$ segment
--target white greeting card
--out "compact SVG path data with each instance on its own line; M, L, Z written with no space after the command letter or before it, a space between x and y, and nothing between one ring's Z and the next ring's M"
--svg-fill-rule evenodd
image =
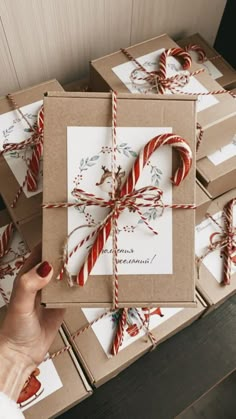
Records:
M60 389L63 385L56 369L52 361L53 360L47 360L39 365L33 373L32 376L26 384L27 388L27 399L25 396L22 401L18 404L22 411L24 411L41 401L53 393Z
M115 336L118 322L118 318L116 313L110 313L98 321L92 326L93 331L97 338L105 353L109 356L110 354L111 346ZM133 335L131 330L129 333L129 325L126 326L124 332L124 337L123 342L119 350L122 350L142 337L145 336L146 332L145 328L141 326L141 322L138 315L136 313L135 309L129 309L128 320L132 324L136 324L138 328L138 333L135 335ZM150 311L149 330L152 330L165 322L175 315L183 310L183 308L152 308ZM106 311L104 309L94 308L83 308L82 310L89 323L90 322L96 319ZM137 311L138 310L143 319L145 318L145 314L148 315L148 311L144 311L138 307Z
M219 149L215 152L207 156L210 161L216 166L217 166L225 161L226 161L231 158L236 157L236 136L235 134L231 143Z
M120 80L124 83L131 93L142 93L153 92L148 90L147 86L143 87L144 82L141 80L139 80L134 84L131 79L131 74L136 68L137 70L137 65L133 61L129 61L125 63L112 68L112 70ZM159 67L159 60L162 53L165 49L161 49L137 58L137 61L148 71L157 71ZM180 91L188 93L206 93L209 91L194 77L190 77L189 83L186 86L179 88ZM205 96L198 96L197 107L197 113L204 110L219 103L215 96L211 95ZM173 57L168 57L167 62L167 77L170 77L180 73L183 70L179 61ZM137 78L145 76L146 75L139 70L136 71ZM166 90L165 94L171 94L170 90Z
M166 209L160 217L160 209L150 208L141 210L152 227L158 231L158 235L153 234L141 220L139 215L126 209L121 213L118 219L118 274L172 274L172 209ZM112 185L111 170L111 128L105 127L67 127L67 144L68 202L76 202L72 192L75 187L109 200ZM119 187L123 184L139 153L145 144L155 136L163 133L172 132L172 128L168 127L163 128L117 127L117 180ZM170 180L172 172L172 151L170 146L164 146L157 150L151 157L136 185L136 189L146 186L154 185L160 187L164 192L164 203L172 204L172 185ZM104 219L110 210L94 206L68 209L68 234L79 226L83 226L72 235L69 241L69 251L83 239L92 232L92 228L87 227L87 224L98 223ZM112 275L112 240L110 236L91 273L95 275ZM68 268L71 274L77 274L91 246L92 241L85 244L70 260Z
M14 110L0 115L0 150L2 150L4 145L11 143L18 143L29 138L32 134L28 125L16 109ZM25 150L13 151L5 154L4 157L19 184L22 185L26 175L27 167L27 163L32 154L32 148L28 146ZM37 116L43 101L41 100L20 108L32 126L35 126L37 120ZM41 192L42 192L42 161L40 167L40 171L37 191L33 192L28 192L26 187L23 189L26 197L28 198Z
M14 281L17 274L21 266L15 261L17 257L23 256L26 252L25 244L17 230L13 234L12 240L9 249L9 251L5 257L1 259L1 265L5 268L2 272L3 267L2 269L0 265L0 286L4 291L9 300L12 290ZM4 306L5 303L0 293L0 307ZM3 233L7 226L3 226L5 227L0 227L0 238Z
M212 61L208 60L207 60L202 63L200 63L201 67L205 69L212 78L216 80L217 79L223 76L223 75L213 63ZM198 55L196 51L188 51L194 61L198 63L199 61Z
M212 233L219 232L220 231L216 224L210 219L206 219L196 226L195 233L195 252L198 257L204 255L210 243L209 239ZM215 250L203 259L203 263L216 280L217 282L221 283L223 274L223 261L220 250ZM213 217L222 227L224 226L223 221L222 214L222 210L213 215ZM236 264L231 263L231 270L232 274L236 273ZM236 223L236 209L234 206L233 214L233 218L234 226Z

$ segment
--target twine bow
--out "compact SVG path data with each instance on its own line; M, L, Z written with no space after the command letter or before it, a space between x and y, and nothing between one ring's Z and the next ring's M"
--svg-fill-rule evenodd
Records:
M209 214L207 214L207 218L211 219L215 225L221 230L210 235L209 239L210 243L205 253L201 257L197 258L196 263L197 261L198 277L199 273L200 265L205 257L215 250L220 250L223 257L223 278L222 283L229 286L231 279L231 265L232 263L236 264L236 226L234 225L233 214L234 207L236 204L236 198L233 198L224 206L222 215L224 223L224 228Z
M125 48L120 50L132 61L136 64L137 68L132 71L130 76L132 82L136 87L140 86L139 82L142 81L141 87L147 87L147 90L151 90L155 89L157 93L164 94L167 89L174 93L177 88L182 88L189 83L190 77L204 71L203 69L198 70L193 73L189 73L188 69L191 67L192 59L188 52L181 48L171 48L167 49L161 54L159 62L159 69L156 71L147 71ZM178 58L182 64L183 71L174 75L175 76L167 77L167 59L171 56Z
M11 206L13 208L15 207L24 187L26 186L29 192L33 192L37 191L40 165L40 160L43 153L43 138L44 118L44 114L43 105L40 109L38 113L36 126L32 126L28 120L14 100L12 95L8 94L7 97L11 103L14 110L17 110L21 116L25 121L29 127L32 134L27 140L24 140L19 143L10 143L3 146L3 150L0 152L0 156L12 151L21 150L25 150L29 147L33 147L33 151L31 157L27 162L27 170L25 178L22 184L16 194Z

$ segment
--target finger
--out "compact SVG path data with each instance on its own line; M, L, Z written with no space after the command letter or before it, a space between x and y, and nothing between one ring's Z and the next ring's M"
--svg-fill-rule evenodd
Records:
M35 307L35 301L38 290L39 291L46 286L51 279L53 274L53 269L51 265L47 262L42 263L37 265L29 271L24 273L19 277L15 281L9 307L9 310L13 310L19 314L27 314L32 313Z

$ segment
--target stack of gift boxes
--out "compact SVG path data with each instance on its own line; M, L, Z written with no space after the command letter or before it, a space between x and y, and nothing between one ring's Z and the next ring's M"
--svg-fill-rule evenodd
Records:
M42 304L47 308L67 307L63 326L46 360L30 378L18 401L27 417L37 417L37 411L43 406L46 417L51 417L91 394L91 387L97 387L113 377L142 355L217 306L236 291L235 277L236 273L236 145L234 136L236 129L236 105L233 89L236 85L236 72L198 34L175 43L166 34L91 62L88 92L64 92L56 79L0 99L0 193L6 206L0 213L0 314L2 318L9 299L14 279L34 246L42 241L43 259L52 262L55 276L42 293Z

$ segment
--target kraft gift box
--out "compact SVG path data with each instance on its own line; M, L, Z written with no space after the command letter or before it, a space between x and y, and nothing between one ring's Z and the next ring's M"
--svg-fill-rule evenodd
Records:
M216 307L223 303L228 298L236 292L236 267L235 258L232 254L231 271L231 278L229 286L222 283L223 279L223 265L224 257L220 250L215 250L205 257L199 267L199 273L197 281L197 288L198 290L204 298L211 306ZM196 227L196 256L199 257L205 254L210 243L210 239L214 235L220 239L220 234L216 235L215 233L222 233L221 229L209 218L205 218ZM217 223L223 226L222 213L223 207L231 200L236 197L236 189L234 189L214 200L212 202L207 212L212 216L213 216ZM233 225L236 226L236 209L234 205L233 221Z
M197 179L196 184L196 216L195 218L196 224L202 220L206 213L209 206L211 202L211 199L207 193L205 189Z
M42 195L42 168L40 167L38 187L35 192L30 192L24 187L14 208L12 208L12 204L18 192L24 181L26 175L28 162L32 154L32 146L25 149L12 151L5 154L0 157L0 191L8 208L14 222L18 222L32 217L41 211ZM0 99L0 134L1 139L0 144L0 151L2 151L4 146L10 143L18 143L29 138L32 134L29 127L18 110L14 110L12 104L6 96ZM63 90L59 82L55 80L51 80L29 88L13 93L12 97L32 126L36 124L38 113L43 103L43 94L49 90Z
M236 105L231 95L226 93L226 94L199 96L197 108L197 120L204 132L202 140L197 153L197 159L200 159L224 145L228 144L235 132L236 118ZM135 86L131 80L131 73L137 69L137 65L133 62L120 50L120 51L92 61L90 65L90 89L93 91L108 91L111 89L122 93L127 92L138 93L148 91L147 82L143 88L140 79L145 76L139 69L136 76L138 80ZM127 48L127 52L140 62L147 71L155 71L159 69L159 58L164 49L175 48L179 46L166 35L163 35ZM192 77L192 75L188 84L179 90L186 93L204 93L221 90L223 88L205 71ZM181 66L177 60L172 57L168 57L167 62L167 76L172 76L181 70ZM196 63L192 62L190 73L203 68Z
M17 401L18 406L24 415L26 419L50 419L58 416L67 410L80 402L92 394L92 390L72 349L72 348L61 353L57 356L42 363L37 367L27 381ZM63 330L60 329L49 351L49 355L52 355L66 346L70 346L68 340ZM5 307L0 310L0 325L6 313Z
M158 234L153 234L134 212L126 210L122 213L123 219L118 220L118 243L119 307L156 306L160 304L171 306L195 306L194 281L194 236L195 214L193 209L166 209L160 213L150 208L144 213ZM110 93L49 93L44 99L45 113L45 137L43 205L53 203L78 203L73 192L78 188L107 199L111 180L111 128L112 101ZM188 175L179 186L171 186L170 177L180 163L175 152L167 145L160 148L151 156L145 172L147 177L143 184L141 175L139 186L155 185L164 188L163 202L168 201L168 194L173 193L172 204L195 204L195 99L176 96L166 96L119 94L117 102L117 171L121 187L141 150L152 138L164 132L177 133L188 141L193 154L192 167ZM56 278L61 268L67 238L69 251L93 230L85 227L88 223L93 225L103 220L107 210L95 207L86 207L43 209L43 260L49 260L53 264L55 275L51 282L42 292L42 302L51 308L77 304L86 307L111 307L113 303L112 268L111 263L112 257L111 236L84 286L68 287L65 274L59 282ZM91 241L86 243L70 259L68 269L74 281L92 245ZM154 246L153 237L159 238ZM162 228L169 218L168 225ZM58 153L53 153L55 146ZM182 119L183 114L189 117Z
M205 53L206 58L203 62L199 62L199 57L196 51L190 51L190 54L193 60L201 65L209 74L212 77L222 86L225 88L228 88L236 83L236 72L226 60L211 46L207 42L200 34L196 33L192 35L184 38L177 41L178 45L183 48L192 45L196 45L201 47Z
M235 134L232 138L230 142L226 145L217 150L213 153L202 159L197 162L197 176L201 182L207 190L211 197L214 198L236 187L236 125L235 127ZM233 92L236 93L236 89L233 89Z
M131 331L136 323L139 327L139 321L132 310L129 314L130 318L134 325L125 326L123 342L117 354L113 356L110 355L110 350L112 346L112 342L116 333L117 318L117 314L111 313L107 316L99 320L91 327L87 327L91 321L104 312L104 309L98 309L90 308L82 309L78 308L74 309L69 308L66 312L63 327L70 341L79 360L83 366L90 381L95 387L98 387L114 377L143 355L153 348L151 341L144 332L140 328L138 333L132 335ZM193 308L165 308L151 309L149 327L157 346L162 342L182 329L189 325L203 314L206 308L206 302L197 294L197 307ZM73 334L85 326L85 330L78 336L72 339Z

